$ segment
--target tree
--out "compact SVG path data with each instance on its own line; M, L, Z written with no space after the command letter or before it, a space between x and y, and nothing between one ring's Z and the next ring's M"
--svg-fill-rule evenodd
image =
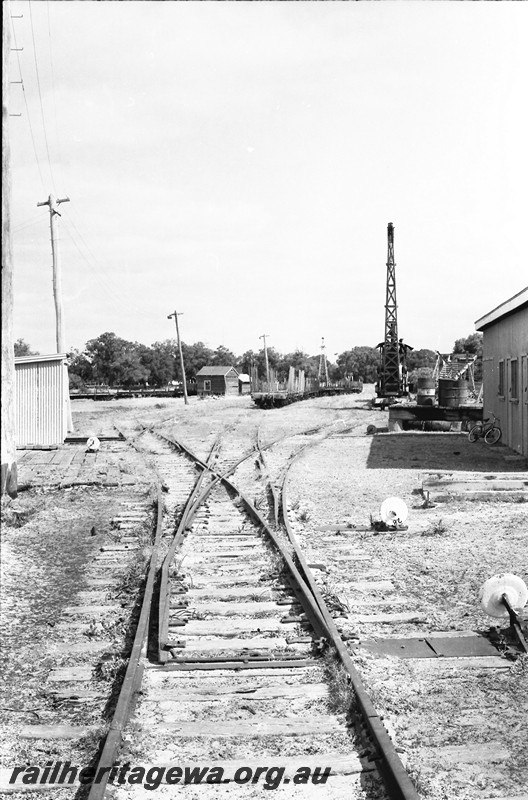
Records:
M84 352L78 350L74 350L68 354L68 371L70 379L70 386L73 388L82 388L84 384L93 382L94 378L93 371L93 366L91 361Z
M188 345L182 342L182 349L184 361L186 377L190 380L195 379L197 372L204 366L212 364L213 355L213 351L202 342L197 342L192 345ZM178 365L178 375L179 373L179 363Z
M150 371L149 383L157 387L164 386L176 378L177 370L177 342L174 338L160 342L155 342L142 356L142 362Z
M254 367L258 368L258 375L264 379L266 376L266 366L264 349L262 349L255 355ZM267 351L269 368L274 370L278 370L282 356L272 347L267 347Z
M14 351L15 357L19 357L35 355L39 355L38 351L33 351L28 343L27 343L21 338L20 338L14 342Z
M453 353L455 354L460 353L467 353L476 355L482 359L482 345L483 337L482 333L476 332L464 338L457 339L454 344Z
M479 332L475 332L464 338L457 339L454 344L453 353L456 354L468 354L477 356L474 366L474 377L475 381L482 381L482 365L483 343L483 335Z
M118 337L112 332L106 332L95 339L88 341L86 345L86 356L92 365L94 379L100 383L128 386L137 384L148 380L149 374L148 369L142 364L138 344L127 341Z
M238 363L241 372L251 375L252 368L256 365L257 361L257 354L252 350L248 350L239 358Z
M212 358L211 365L222 366L234 366L237 362L237 358L234 353L224 346L220 345L213 353Z
M340 378L349 378L360 379L367 383L376 383L378 370L380 361L377 349L369 346L357 346L340 354L337 359L337 367Z

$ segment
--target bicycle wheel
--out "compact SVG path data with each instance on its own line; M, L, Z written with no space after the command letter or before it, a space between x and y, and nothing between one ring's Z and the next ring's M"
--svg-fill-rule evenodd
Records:
M497 427L493 427L485 433L484 439L486 443L491 445L497 443L500 439L502 434L501 429Z
M472 427L469 432L468 437L469 442L476 442L482 435L482 424L477 424Z

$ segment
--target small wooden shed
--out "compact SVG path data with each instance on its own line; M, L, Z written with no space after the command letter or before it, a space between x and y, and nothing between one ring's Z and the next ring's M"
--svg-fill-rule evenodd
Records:
M67 434L69 393L65 354L54 354L33 356L15 357L15 406L16 440L17 447L63 444Z
M238 395L239 389L238 372L233 366L205 366L196 374L197 386L197 393L198 397L205 397L213 395Z
M251 394L251 379L249 375L245 373L240 373L238 377L239 383L239 394Z

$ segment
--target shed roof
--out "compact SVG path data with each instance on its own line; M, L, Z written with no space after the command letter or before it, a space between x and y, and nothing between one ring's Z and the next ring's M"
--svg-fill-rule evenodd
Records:
M526 287L518 293L476 321L475 324L476 330L482 330L491 324L506 316L519 310L523 307L528 305L528 287Z
M204 366L198 371L197 376L224 376L232 371L238 376L237 370L232 366Z
M36 363L44 361L53 361L58 360L65 361L67 358L67 354L63 353L57 353L59 354L41 355L18 356L14 359L15 365L20 364L25 364Z

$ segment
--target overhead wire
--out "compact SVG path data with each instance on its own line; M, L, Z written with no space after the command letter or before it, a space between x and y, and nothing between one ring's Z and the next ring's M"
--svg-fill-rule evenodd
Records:
M36 45L32 9L32 4L30 0L29 4L30 24L32 36L34 58L37 82L38 91L41 114L43 131L46 150L51 181L55 194L56 192L55 183L49 147L44 110L41 87Z
M39 223L43 221L43 217L41 213L39 215L29 220L22 222L12 228L12 233L15 234L23 230Z
M11 19L13 38L17 55L17 59L22 90L27 119L36 162L43 189L45 191L46 189L42 170L37 150L33 128L31 121L24 80L22 72L21 63L15 29L14 26L13 19Z
M92 266L99 271L104 278L113 289L114 296L118 299L123 306L123 292L121 287L117 287L112 274L102 264L89 245L74 221L72 212L77 213L77 209L72 201L66 213L69 222L86 249L92 260ZM145 308L137 303L128 299L126 303L126 307L128 311L135 311L145 316ZM86 261L90 264L90 261L85 257Z
M50 4L49 0L47 0L47 12L48 34L49 54L50 58L51 78L51 88L55 127L55 135L60 165L62 162L62 155L61 140L59 130L56 99L55 84L54 71L53 54L51 28Z

